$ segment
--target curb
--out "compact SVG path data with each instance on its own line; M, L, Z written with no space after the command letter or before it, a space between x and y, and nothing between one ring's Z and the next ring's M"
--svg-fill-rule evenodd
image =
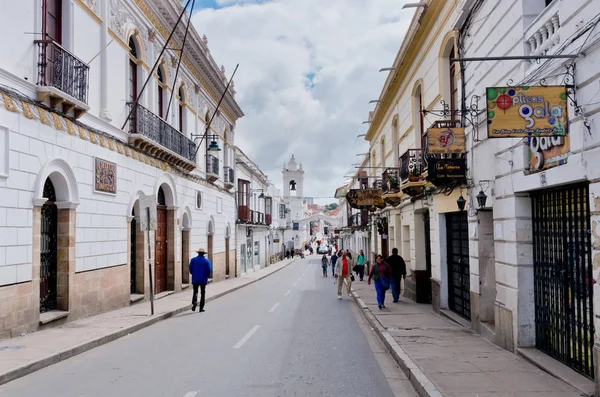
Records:
M189 310L191 303L185 306L171 311L148 319L138 324L117 331L101 337L99 339L87 342L56 353L29 364L23 366L0 375L0 385L4 384L37 371L95 348L116 340L174 316L181 313ZM223 296L255 283L280 271L295 261L297 259L293 259L280 268L260 277L226 291L217 294L206 299L207 303Z
M397 343L389 333L385 329L357 293L356 291L352 290L353 299L360 308L363 315L368 322L375 331L386 348L407 377L414 388L421 397L443 397L443 395L426 375L418 366Z

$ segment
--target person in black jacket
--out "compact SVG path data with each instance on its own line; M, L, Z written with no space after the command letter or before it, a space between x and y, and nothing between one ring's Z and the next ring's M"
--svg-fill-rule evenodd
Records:
M392 275L393 279L391 283L391 287L393 299L394 304L398 302L401 291L401 279L405 279L406 275L406 265L404 260L398 253L398 249L393 247L392 251L392 255L387 258L386 262L391 266L392 270Z

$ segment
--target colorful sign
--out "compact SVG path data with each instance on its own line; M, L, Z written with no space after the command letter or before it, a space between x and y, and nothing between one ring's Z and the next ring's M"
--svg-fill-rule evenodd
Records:
M444 185L456 181L461 181L465 178L466 172L466 162L464 158L450 158L446 159L432 158L428 158L428 180L432 182L435 185Z
M116 164L99 158L95 158L95 190L99 192L107 193L116 194L117 190L117 175L116 177L117 168Z
M434 154L461 153L465 153L465 134L463 128L429 128L427 131L427 155Z
M566 164L570 148L570 138L568 134L567 136L541 137L537 137L533 136L528 139L529 151L529 171L532 173L543 171L553 167Z
M360 209L368 209L374 207L385 208L385 204L382 198L383 191L380 189L351 189L346 195L347 201L351 208Z
M521 87L491 87L486 89L488 138L520 138L532 136L566 136L568 132L568 123L567 90L565 86L525 86Z

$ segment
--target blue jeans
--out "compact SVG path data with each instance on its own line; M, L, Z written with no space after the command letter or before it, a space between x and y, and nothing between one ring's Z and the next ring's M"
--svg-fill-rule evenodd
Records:
M332 276L335 276L335 264L332 264Z
M377 294L377 299L378 305L384 305L385 298L385 294L386 290L383 286L380 280L375 280L374 283Z

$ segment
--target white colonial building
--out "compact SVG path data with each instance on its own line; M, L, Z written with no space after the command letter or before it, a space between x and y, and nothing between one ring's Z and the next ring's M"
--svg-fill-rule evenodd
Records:
M600 102L598 94L600 90L600 2L593 0L520 0L512 2L502 0L464 1L459 2L454 22L459 44L458 56L467 60L457 64L462 70L465 103L478 109L479 113L466 118L468 181L467 202L470 267L470 295L463 295L474 327L511 351L526 351L529 347L538 349L559 360L574 370L598 383L600 292L597 282L599 276L600 240L596 226L600 218ZM494 137L494 130L507 128L504 120L507 114L514 117L508 121L531 129L546 123L566 127L566 134L547 138L531 137ZM535 58L510 60L500 59L506 56ZM489 60L473 59L481 57L501 57ZM448 296L450 306L453 299L451 291ZM536 61L535 56L547 56Z
M196 248L205 247L214 264L213 279L223 279L235 267L236 247L229 242L235 232L234 165L234 131L236 120L243 116L230 88L215 116L215 108L228 82L224 70L214 62L205 39L191 27L180 68L177 49L181 45L187 20L184 16L166 51L158 57L182 10L182 1L170 0L34 0L23 2L6 2L0 17L0 31L4 32L0 50L0 197L0 337L37 329L47 323L57 324L119 307L148 295L150 282L146 259L150 255L156 294L182 290L190 282L186 264ZM140 230L140 197L152 196L157 208L156 231L150 231L150 253L146 247L146 232ZM197 146L207 124L214 115L208 138ZM208 151L208 144L221 147L219 152Z
M271 226L273 218L273 197L269 195L270 185L268 178L246 154L237 147L236 156L237 194L237 219L238 261L241 273L247 273L267 266L270 262L272 239Z

